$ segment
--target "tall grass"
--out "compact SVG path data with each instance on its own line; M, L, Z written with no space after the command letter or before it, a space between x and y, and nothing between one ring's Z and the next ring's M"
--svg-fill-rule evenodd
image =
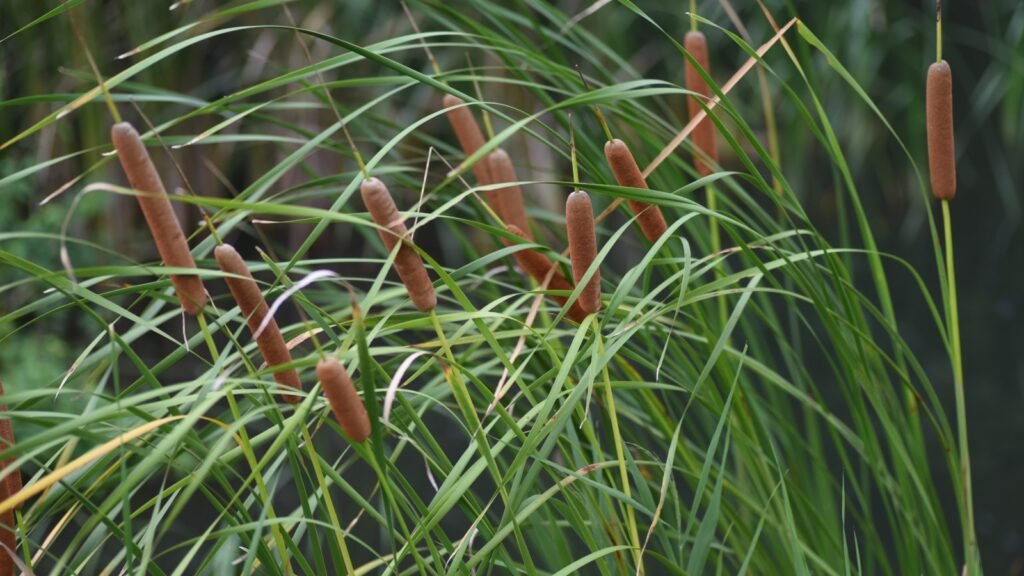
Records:
M82 136L58 159L30 162L0 179L7 187L58 172L61 183L34 196L70 223L42 232L12 231L5 238L32 238L55 254L66 246L65 265L36 262L0 246L0 261L17 276L0 289L19 303L1 319L15 324L0 346L65 313L81 320L73 361L42 387L9 386L4 396L19 442L0 453L25 475L25 488L0 501L0 515L26 504L16 515L17 557L35 573L500 574L959 574L967 553L954 536L969 519L946 503L967 493L959 469L961 450L942 395L912 347L888 287L911 285L930 322L914 327L952 358L960 354L944 312L954 300L933 214L919 205L937 268L917 269L878 248L863 203L881 191L858 188L836 113L820 87L826 77L900 149L918 197L930 197L917 163L924 133L901 133L806 22L751 10L742 17L759 24L753 45L705 10L694 17L716 54L714 74L688 49L686 21L627 2L611 3L581 20L553 4L417 0L404 12L366 6L328 18L325 4L267 1L178 5L173 25L152 29L147 7L125 7L120 61L99 53L95 72L73 74L72 93L33 93L8 105L31 120L0 144L5 153L29 149L73 126ZM172 196L199 273L213 300L201 315L183 319L171 282L183 269L76 227L91 200L116 209L129 237L139 237L134 200L147 191L121 180L105 140L111 107L151 125L169 154L155 155L162 175L190 192ZM210 253L228 233L264 286L303 388L294 405L275 402L277 389L251 357L253 343L241 334L250 315L236 306ZM766 120L751 70L763 69L777 113L794 121L828 169L842 223L841 234L822 230L813 215L822 183L806 183L802 160L781 164L769 150ZM637 158L656 158L636 181L616 180L604 157L607 131L583 117L597 104ZM642 71L619 37L600 28L618 21L652 36L672 66ZM171 64L243 46L249 51L222 75L211 61L184 91L165 85ZM363 418L348 387L318 395L314 382L343 374L358 384L368 425L347 426L336 396ZM87 18L94 6L82 2L45 13L17 35L41 34L68 18ZM646 215L617 207L631 204L664 215L665 232L646 239L634 221ZM532 232L497 207L512 188L521 189ZM473 110L486 111L495 135L453 135ZM698 125L718 138L716 159L690 137ZM518 170L489 171L501 148ZM708 86L694 110L696 95L686 65ZM82 49L102 44L97 29Z

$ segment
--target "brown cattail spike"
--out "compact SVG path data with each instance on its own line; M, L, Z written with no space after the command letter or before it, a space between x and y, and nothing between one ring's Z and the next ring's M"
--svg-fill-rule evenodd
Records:
M943 60L929 66L927 77L926 104L927 138L930 176L933 194L940 200L952 200L956 193L956 175L954 130L952 108L952 78L950 65Z
M692 133L692 140L695 147L695 153L694 164L699 174L704 175L710 174L711 169L706 160L718 164L718 158L714 122L709 118L705 118L694 129ZM708 85L693 64L687 59L685 63L685 73L686 85L689 90L701 95L688 97L688 108L691 119L703 110L700 100L707 100L712 96ZM706 74L710 75L710 67L707 43L705 35L698 31L688 31L684 38L684 47L690 55L700 66Z
M11 557L16 551L15 515L13 510L9 510L0 514L0 541L8 550L0 550L0 576L12 576L15 572L15 565ZM0 501L8 499L21 490L22 486L20 471L16 469L10 471L0 484ZM0 422L0 450L5 450L15 446L15 440L11 421L5 417ZM15 459L9 458L0 462L0 472L5 472ZM7 410L6 404L0 404L0 414L6 414ZM0 383L0 396L5 395L2 383Z
M214 249L215 257L222 271L239 277L225 277L225 280L251 331L255 333L264 321L269 311L268 306L246 263L230 244L223 244ZM289 364L293 361L275 319L271 318L257 338L257 345L268 366L273 367ZM299 390L303 387L294 368L274 372L273 377L278 384ZM293 404L299 401L299 396L285 394L282 399Z
M159 176L139 135L131 124L124 122L113 126L111 133L112 140L123 168L132 187L145 194L136 196L155 241L158 251L165 266L171 267L192 268L196 267L184 235ZM196 315L205 305L207 297L201 279L195 275L172 275L171 280L183 308L189 315Z
M467 158L477 151L484 145L485 141L479 126L470 108L464 105L464 101L454 95L446 95L443 99L443 105L447 110L447 116L462 149ZM473 171L479 185L487 185L492 183L488 160L485 158L473 165ZM500 199L496 191L486 191L486 197L493 210L501 216Z
M566 203L566 212L567 234L572 267L575 283L579 285L596 258L597 254L594 215L589 195L583 191L577 191L570 194ZM579 297L580 304L584 311L591 313L597 312L601 306L600 272L598 268L583 289Z
M402 242L394 261L395 268L405 286L414 305L422 312L427 312L436 308L436 294L421 258L411 246L403 242L412 242L406 238L408 231L387 188L379 179L371 177L363 181L360 190L363 202L375 223L382 228L379 232L382 242L389 251L393 250L397 243Z
M557 268L553 262L541 253L533 249L522 249L513 254L518 266L542 286L550 273L551 277L547 282L546 289L571 292L573 287ZM570 307L566 314L569 318L578 323L582 323L587 315L577 300ZM509 225L507 230L523 239L527 239L525 232L515 225ZM568 301L565 297L554 295L549 296L562 307Z
M497 190L500 210L497 210L504 223L508 225L514 225L524 233L526 238L532 240L532 236L521 190L518 185L513 185ZM494 183L512 183L518 181L515 169L507 152L500 148L490 154L487 159L489 166L489 173Z
M355 442L363 442L369 437L371 428L366 409L356 390L346 369L340 362L333 358L326 358L319 361L316 368L316 372L335 417L347 435Z
M646 182L628 146L621 139L613 139L605 144L605 152L606 158L618 184L625 187L648 189ZM632 200L627 201L632 210L637 216L637 222L645 236L652 243L656 241L665 233L667 226L665 219L659 207L653 204Z

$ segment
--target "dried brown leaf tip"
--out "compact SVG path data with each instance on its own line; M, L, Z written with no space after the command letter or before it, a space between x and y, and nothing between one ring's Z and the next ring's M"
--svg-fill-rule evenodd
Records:
M567 233L574 280L578 286L597 257L597 251L594 216L590 196L585 191L577 191L570 194L566 203L566 217ZM597 312L601 306L600 271L598 268L583 289L578 301L585 312L592 313Z
M498 206L496 210L505 224L515 226L524 233L526 238L532 240L528 218L522 193L518 185L512 184L496 191ZM488 156L489 172L494 184L518 182L518 178L510 157L505 150L498 148Z
M0 576L14 575L15 571L15 565L10 555L16 551L15 515L14 510L9 510L0 514L0 542L9 550L0 550ZM8 471L13 462L14 458L9 458L0 462L0 472L6 472L6 476L0 484L0 501L6 500L21 490L22 486L20 471L16 469ZM0 404L0 450L7 450L15 445L12 423L6 416L7 410L7 404ZM0 381L0 397L5 395L2 383Z
M618 184L625 187L648 189L647 184L628 146L621 139L613 139L605 144L605 152L606 158ZM646 238L652 243L658 240L667 230L667 225L660 208L656 205L635 200L628 200L628 204L637 217L637 222Z
M138 133L130 123L123 122L112 126L111 136L119 159L133 189L143 192L137 198L164 265L169 267L196 268L185 237L160 178ZM196 315L206 304L207 296L201 279L195 275L171 275L170 279L183 308L189 315Z
M515 252L513 256L519 268L528 274L539 284L549 290L565 291L569 292L573 291L573 286L558 269L554 263L540 252L531 248L526 248ZM570 307L566 315L575 322L580 323L586 318L587 314L580 305L578 299ZM523 231L515 225L508 225L508 231L524 239L528 239ZM551 294L550 298L562 306L569 300L565 297ZM551 278L547 279L550 272Z
M383 229L378 231L382 241L389 252L393 250L396 244L401 243L394 261L395 268L416 308L422 312L428 312L436 308L436 294L423 262L407 237L408 231L402 218L388 189L379 179L372 177L363 181L360 191L363 202L375 223Z
M355 442L363 442L369 437L371 429L369 420L365 406L359 396L347 371L341 363L333 358L326 358L318 362L316 371L326 397L335 417L347 435Z
M952 106L952 74L948 62L943 61L931 64L928 70L926 92L926 105L927 139L930 177L933 195L940 200L952 200L956 193L956 171L955 148Z
M231 244L223 244L214 249L215 257L222 271L233 276L226 276L225 280L251 331L255 334L269 312L268 306L246 263ZM271 318L257 338L257 345L268 366L273 367L290 364L292 358L275 319ZM273 377L278 384L300 390L302 385L295 369L291 368L273 372ZM289 403L297 403L300 398L294 395L286 394L282 398Z
M692 140L695 148L694 163L699 174L706 175L711 173L711 168L707 162L718 163L715 129L714 124L710 118L705 118L694 129L692 133ZM712 96L711 91L707 83L690 61L686 59L685 64L685 76L687 89L702 96L690 96L687 100L690 118L694 117L703 110L701 100L707 101ZM706 36L700 31L688 31L684 38L684 48L709 76L711 72Z

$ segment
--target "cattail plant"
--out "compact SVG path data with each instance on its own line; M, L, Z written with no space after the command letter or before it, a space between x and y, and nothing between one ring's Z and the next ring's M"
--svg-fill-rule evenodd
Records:
M605 146L605 152L606 158L618 184L625 187L648 189L646 182L628 146L621 139L614 139L607 142ZM628 204L637 217L637 222L646 238L653 243L665 233L667 226L665 219L659 207L655 205L635 200L629 200Z
M575 191L569 195L566 204L566 216L567 234L574 281L579 285L596 258L597 251L594 216L589 195L583 191ZM600 271L598 268L583 289L579 297L580 305L586 313L596 313L601 306Z
M251 331L256 334L269 312L268 306L246 263L230 244L223 244L214 249L215 257L222 271L233 276L226 276L225 280ZM271 317L264 328L256 337L258 347L268 366L272 368L292 363L292 358L275 319ZM302 386L295 368L272 372L277 384L301 390ZM299 396L285 394L282 399L293 404L299 402Z
M402 243L394 260L394 266L406 288L413 303L420 312L428 312L436 308L436 296L433 285L427 273L421 258L411 246L405 243L412 241L407 239L408 231L387 187L377 178L371 177L364 180L360 188L362 200L375 223L383 229L379 230L380 237L386 248L390 251L400 242Z
M956 175L954 133L952 107L952 81L951 68L945 59L930 65L928 69L926 91L926 112L927 142L930 178L934 196L941 200L952 200L956 193Z
M8 549L0 551L0 576L9 576L15 574L15 566L11 556L16 550L15 516L13 508L0 514L0 543ZM22 484L19 470L15 469L9 472L0 485L0 501L6 500L21 490ZM0 422L0 450L9 449L15 445L15 441L11 421L7 418L3 418ZM0 462L0 472L5 471L13 463L13 458L9 458ZM6 414L7 410L6 404L0 404L0 414ZM0 397L6 394L0 381Z
M526 238L532 240L532 236L521 190L518 185L513 184L497 191L498 208L497 212L505 224L515 226L524 234ZM513 183L519 181L515 169L507 152L500 148L489 154L487 158L489 174L494 184L503 183Z
M156 244L157 249L165 267L196 268L185 237L160 178L138 133L130 123L123 122L112 126L111 135L118 157L132 187L143 194L136 196ZM198 276L177 274L170 277L182 307L189 315L196 315L205 305L207 297L202 281Z
M454 95L446 95L443 99L443 105L447 110L447 116L462 149L467 158L476 152L484 145L485 141L479 126L470 108L464 105L464 101ZM492 183L488 158L484 158L474 164L473 171L479 185L487 185ZM504 220L505 218L501 210L501 198L496 190L490 190L484 193L492 209Z
M711 172L708 161L717 164L718 160L715 131L715 127L710 118L705 118L694 129L692 133L692 140L695 148L694 163L699 174L706 175ZM707 99L711 97L711 92L707 83L688 58L685 63L685 76L687 89L701 96L690 96L687 100L689 113L692 118L702 111L701 99ZM706 37L701 31L691 30L684 36L684 48L706 73L710 75L710 67Z
M363 442L369 437L371 429L366 409L356 390L346 369L338 360L329 357L319 361L316 368L316 372L335 417L347 435L355 442Z
M550 272L551 276L547 283L547 288L551 290L565 291L569 292L573 291L573 286L558 269L554 263L544 255L536 250L528 248L514 252L513 256L518 266L539 284L543 285ZM575 322L580 323L586 318L587 314L580 305L578 298L570 307L566 315ZM528 241L525 231L514 225L508 225L508 231ZM552 299L563 307L568 299L562 296L550 295Z

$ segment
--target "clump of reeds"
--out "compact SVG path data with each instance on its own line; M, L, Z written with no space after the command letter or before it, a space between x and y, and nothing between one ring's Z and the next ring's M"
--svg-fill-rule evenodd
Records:
M222 271L233 276L226 276L225 280L250 329L253 333L257 332L269 313L268 306L246 263L230 244L223 244L214 249L215 257ZM264 328L256 337L258 347L268 366L272 368L292 363L292 358L275 319L271 317ZM278 384L301 390L301 382L295 369L290 368L273 372L273 377ZM285 394L282 399L293 404L299 401L299 396Z
M704 175L710 174L711 168L707 162L718 163L715 129L714 124L710 118L704 118L694 129L692 133L692 140L695 148L694 163L699 174ZM711 96L711 91L707 83L690 61L686 59L685 66L686 88L702 96L689 96L687 100L690 118L694 117L703 110L701 103L701 99L708 100ZM691 30L684 36L684 48L706 73L710 75L710 66L706 36L701 31Z
M542 286L546 285L546 289L570 292L573 290L573 286L558 269L554 263L544 255L536 250L528 248L514 252L513 256L518 266ZM575 322L580 323L586 318L587 314L577 299L570 307L566 315ZM508 225L508 231L524 239L528 239L524 231L514 225ZM551 294L551 298L563 307L568 300L566 297Z
M495 191L499 207L496 211L506 225L514 225L523 232L526 238L532 240L532 236L521 190L518 185L513 184ZM504 150L499 148L487 156L489 174L493 184L518 182L518 178L508 153Z
M569 195L566 204L566 215L567 235L574 280L578 286L596 258L597 251L594 216L589 195L583 191L575 191ZM600 272L598 268L583 289L578 300L585 313L593 313L599 311L601 303Z
M371 429L367 412L365 406L359 396L346 369L338 360L329 357L319 361L316 368L316 372L335 417L347 435L355 442L363 442L369 437Z
M138 133L130 123L123 122L112 126L111 137L122 166L133 189L143 192L137 198L164 265L169 267L196 268L185 237L160 178ZM207 298L203 283L197 275L173 274L170 278L182 307L189 315L196 315L205 305Z
M395 269L404 284L413 303L420 312L428 312L436 308L436 295L431 281L421 258L412 247L404 242L411 242L407 237L408 231L388 189L379 179L371 177L364 180L360 188L362 200L375 223L382 228L379 232L382 242L389 251L393 250L396 244L401 243L394 261Z
M941 200L952 200L956 193L956 173L954 131L952 108L952 77L949 63L944 60L930 65L927 74L926 99L927 142L931 185L934 196Z
M621 139L614 139L607 142L605 146L605 152L606 158L618 184L625 187L648 189L647 184L628 146ZM637 222L646 238L653 243L661 237L667 229L666 221L659 207L655 205L635 200L628 200L628 204L637 217Z
M14 509L0 513L0 542L9 550L0 550L0 576L14 575L15 565L10 555L16 552L15 514ZM0 485L0 501L6 500L21 490L22 486L20 471L16 469L9 472ZM5 450L15 446L15 441L11 421L7 418L2 418L0 422L0 450ZM14 458L9 458L0 462L0 472L5 471L13 463ZM7 410L6 404L0 404L0 414L6 414ZM5 394L2 383L0 381L0 397Z

